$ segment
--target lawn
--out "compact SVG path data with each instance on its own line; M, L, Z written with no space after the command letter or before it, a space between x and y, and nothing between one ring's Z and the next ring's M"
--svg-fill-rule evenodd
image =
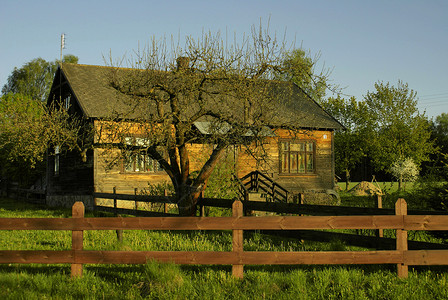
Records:
M448 269L444 267L420 268L410 268L409 279L398 279L395 266L388 265L350 266L246 266L244 279L232 278L230 266L180 266L172 264L160 264L152 261L144 265L85 265L83 278L70 279L70 265L0 265L0 299L7 299L194 299L448 299ZM125 231L123 242L118 242L114 231L87 231L84 245L85 249L107 250L203 250L228 251L231 247L231 233L194 231L175 233L164 231ZM69 232L45 231L0 231L0 249L36 249L57 250L70 249L71 237ZM245 234L244 249L248 250L291 251L328 250L343 246L336 241L332 243L319 243L265 236L256 234ZM0 217L70 217L70 210L58 209L48 209L39 206L16 202L9 199L0 199ZM88 212L87 217L93 214Z

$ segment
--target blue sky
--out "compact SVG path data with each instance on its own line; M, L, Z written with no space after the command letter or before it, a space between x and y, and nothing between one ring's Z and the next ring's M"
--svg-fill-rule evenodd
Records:
M275 0L271 1L239 0L216 1L212 0L174 1L128 1L100 0L55 1L41 0L37 1L1 0L0 7L0 87L4 85L12 70L37 57L52 61L60 57L60 33L66 33L66 54L73 54L79 57L79 63L99 65L105 65L103 57L108 57L110 52L115 59L130 53L140 45L147 43L153 37L186 35L199 36L203 30L221 31L240 36L250 32L251 25L270 20L270 31L282 36L286 33L286 41L293 42L314 54L321 52L320 62L332 70L332 82L346 88L342 92L360 99L369 91L374 91L374 82L383 81L396 85L400 79L418 93L420 111L426 110L428 116L432 117L448 111L448 0L395 0L355 1L317 0L311 1Z

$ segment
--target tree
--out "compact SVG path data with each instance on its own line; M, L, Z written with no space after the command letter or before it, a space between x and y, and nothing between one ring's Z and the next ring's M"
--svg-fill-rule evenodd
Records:
M32 98L30 99L46 101L50 90L54 74L57 68L59 61L57 60L53 62L48 62L41 58L36 58L25 64L20 68L15 67L10 76L8 77L7 82L2 89L2 94L5 95L9 93L17 93ZM72 63L78 63L78 57L69 54L64 56L63 62Z
M447 154L448 154L448 113L443 113L439 115L438 115L432 123L431 126L432 133L432 137L435 141L440 151L440 153Z
M369 154L373 160L376 169L385 171L390 173L390 166L395 162L403 158L410 158L419 167L422 162L429 160L429 154L434 152L434 144L430 139L430 131L429 124L424 114L420 114L417 108L416 92L409 88L407 84L400 81L396 87L392 86L388 83L379 82L375 84L376 92L368 92L365 97L365 101L369 118L367 124L370 134L368 138L370 147Z
M111 86L121 94L130 97L134 109L127 115L118 115L102 120L99 137L99 142L121 147L123 155L131 155L142 152L158 162L170 177L177 197L179 210L182 215L191 215L200 194L206 187L212 171L225 155L227 148L231 145L245 145L250 141L263 140L267 125L282 126L294 129L293 109L285 110L293 92L292 85L287 82L280 83L267 80L276 77L281 66L285 47L266 31L253 29L250 38L243 40L239 45L226 46L219 34L207 33L197 40L187 36L185 48L175 48L169 51L163 41L154 40L144 53L136 50L136 56L130 64L134 72L123 75L119 67L110 77ZM190 170L190 159L189 146L193 141L208 145L208 150L203 150L207 157L201 168L195 173ZM197 122L201 122L202 134L193 126ZM132 118L130 123L112 121ZM139 133L133 140L128 137L130 133Z
M418 176L419 172L417 166L411 158L402 158L395 162L394 162L390 168L390 171L393 176L398 179L399 183L399 190L400 190L403 182L412 182L416 180Z
M422 172L427 176L430 176L437 180L445 180L448 176L448 168L447 164L448 160L448 113L442 113L429 121L430 125L431 135L431 139L434 143L436 147L436 151L430 157L430 161L424 164Z
M279 74L279 79L292 81L305 91L310 97L318 102L322 102L326 93L328 87L330 71L323 69L320 73L316 73L315 67L320 56L316 56L313 60L303 49L300 48L285 52Z
M23 178L28 171L32 169L39 168L40 164L44 159L49 146L55 146L66 147L70 149L76 148L78 144L79 123L70 118L65 110L53 107L47 108L42 102L34 100L27 96L12 93L0 97L0 159L2 167L2 173L12 179Z
M336 98L329 97L326 101L322 103L323 108L327 110L331 115L344 125L345 129L336 132L334 137L335 157L335 165L336 173L345 173L346 185L346 190L349 190L350 176L351 172L366 154L366 141L364 131L366 103L355 101L357 100L353 97L347 100L339 96Z

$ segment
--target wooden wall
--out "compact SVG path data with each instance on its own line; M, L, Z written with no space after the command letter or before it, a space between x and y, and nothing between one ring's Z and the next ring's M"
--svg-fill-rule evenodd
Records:
M79 152L75 151L67 153L61 153L59 160L59 174L55 174L54 169L55 155L48 156L47 175L47 195L62 195L66 194L77 195L82 195L91 194L93 190L93 151L91 150L87 152L87 160L84 162Z
M332 140L333 136L332 131L304 131L300 133L293 133L287 130L276 130L277 137L269 138L264 145L258 147L258 152L266 155L265 159L260 161L255 160L248 152L246 147L240 147L238 158L238 176L241 177L254 170L258 170L266 174L279 184L291 191L297 192L312 191L323 191L334 188L334 164ZM315 172L311 174L283 175L279 171L279 139L315 140Z
M278 183L293 192L315 191L320 192L334 188L334 176L332 140L333 135L331 131L308 131L293 135L285 130L277 130L278 137L269 138L262 146L255 147L251 144L247 146L230 147L227 154L234 157L237 161L235 165L239 177L241 177L255 170L259 170L271 177ZM155 184L171 183L169 176L164 172L151 173L147 172L135 173L124 172L122 160L117 160L115 164L110 165L110 150L95 149L94 158L95 162L94 167L95 192L112 192L115 186L117 193L135 193L135 188L139 192L148 188L148 183ZM294 138L300 140L314 140L316 145L315 156L315 172L311 174L283 175L279 173L279 138ZM199 144L191 144L188 148L190 152L190 162L191 172L197 171L207 159L212 150L211 146ZM257 161L250 152L266 156Z

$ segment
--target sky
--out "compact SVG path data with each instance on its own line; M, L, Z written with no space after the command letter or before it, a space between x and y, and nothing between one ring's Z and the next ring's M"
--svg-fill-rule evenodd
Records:
M319 68L331 69L331 83L343 87L343 97L355 96L359 101L369 92L375 92L374 83L382 82L397 86L399 80L408 84L411 89L417 92L419 110L431 118L448 111L448 1L444 0L315 0L311 1L291 0L228 0L224 1L204 0L175 1L129 0L124 1L108 0L73 1L25 0L0 0L0 88L5 84L14 67L20 67L38 56L51 62L60 57L60 37L63 32L66 36L66 48L62 53L78 55L80 64L105 65L110 56L115 60L132 54L134 50L148 43L153 38L187 36L200 37L203 31L219 31L240 37L251 32L251 25L268 24L270 32L289 43L308 51L312 57L319 55Z

